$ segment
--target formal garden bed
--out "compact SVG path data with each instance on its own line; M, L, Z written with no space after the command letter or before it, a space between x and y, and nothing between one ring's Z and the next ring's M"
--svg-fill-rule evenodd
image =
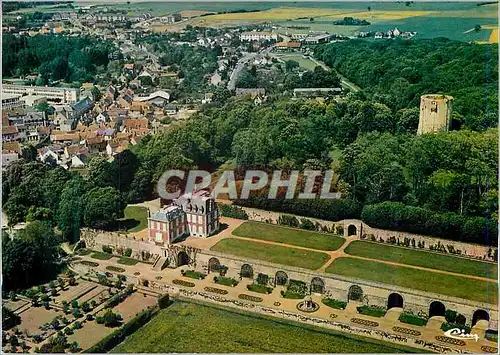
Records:
M451 338L446 336L436 336L435 339L442 342L454 345L460 346L464 346L466 345L465 341L458 339Z
M88 255L92 253L92 250L87 249L85 248L81 248L83 249L79 249L74 252L78 255L79 255L83 256Z
M498 331L491 330L487 330L485 336L486 339L497 343L498 341Z
M373 327L378 327L379 325L379 323L372 321L367 320L358 318L351 318L351 322L357 324Z
M110 266L106 266L106 270L107 270L120 273L125 272L125 269L118 267L112 266L112 265Z
M302 281L290 279L288 283L287 289L283 291L282 289L281 294L282 298L295 299L301 299L305 297L308 291L308 288L306 283Z
M138 260L126 257L122 257L117 260L117 263L121 264L126 265L132 266L137 264L140 261Z
M90 254L91 258L92 258L100 260L108 260L112 258L113 256L112 254L103 252L95 251L93 251L91 255Z
M173 282L174 284L187 287L194 287L195 285L194 283L182 280L176 279L174 279Z
M224 295L228 293L228 291L212 287L208 287L208 286L203 289L208 292L215 293L219 294Z
M386 309L380 307L372 306L361 306L356 308L359 314L375 317L383 317L386 313Z
M232 278L217 276L214 277L214 282L221 285L229 286L233 287L237 285L238 283L238 281Z
M265 294L271 294L274 288L263 285L254 283L246 286L249 291Z
M329 298L323 298L322 301L322 303L329 307L336 309L345 309L347 305L347 302Z
M487 346L483 346L482 345L481 350L487 353L498 353L498 348Z
M84 261L80 261L80 264L91 267L98 267L99 265L99 263L90 261L82 260Z
M428 320L426 319L410 313L405 313L405 312L400 315L399 320L400 322L418 326L423 326L427 324Z
M194 279L202 280L207 276L203 273L192 270L188 270L186 271L182 270L181 272L182 276Z
M412 329L401 327L393 327L392 329L393 331L409 335L416 336L420 336L421 334L421 332Z
M264 300L260 297L258 297L245 294L241 294L237 297L243 300L246 300L254 302L261 302Z

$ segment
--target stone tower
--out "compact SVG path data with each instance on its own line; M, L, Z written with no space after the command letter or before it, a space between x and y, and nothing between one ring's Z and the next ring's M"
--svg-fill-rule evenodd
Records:
M451 124L451 113L453 97L442 95L421 95L419 122L417 133L418 135L443 131L449 131Z

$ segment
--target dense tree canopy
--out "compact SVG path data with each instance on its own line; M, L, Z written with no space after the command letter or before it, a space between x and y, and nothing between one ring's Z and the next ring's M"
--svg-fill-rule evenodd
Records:
M377 101L385 104L395 111L406 108L418 107L421 94L446 94L454 96L454 118L458 120L471 129L478 130L496 126L498 119L498 45L478 45L438 38L430 40L401 40L372 42L361 40L330 44L318 47L315 52L316 56L354 82Z
M29 74L37 73L41 75L41 81L36 84L44 85L52 81L62 80L68 82L74 82L93 81L93 76L96 72L97 67L108 65L108 53L112 50L112 44L87 37L66 37L51 35L22 36L18 37L7 33L3 38L3 58L2 67L4 76L23 76Z

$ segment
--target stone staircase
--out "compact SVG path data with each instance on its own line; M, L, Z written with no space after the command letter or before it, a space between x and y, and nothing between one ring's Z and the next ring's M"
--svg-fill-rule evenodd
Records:
M155 261L152 266L153 270L158 271L159 271L163 270L165 264L167 260L167 257L163 257L159 256Z

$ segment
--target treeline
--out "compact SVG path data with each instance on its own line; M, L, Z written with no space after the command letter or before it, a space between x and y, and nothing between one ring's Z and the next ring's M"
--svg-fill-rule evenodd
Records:
M51 35L37 35L33 37L25 36L15 36L7 33L3 38L3 58L2 67L4 77L21 76L36 73L40 74L35 85L45 85L53 81L61 80L69 83L76 82L93 81L93 77L97 72L98 67L104 67L109 63L108 54L113 51L113 45L108 42L101 41L88 37L66 37Z
M319 46L315 51L315 56L350 79L362 88L364 93L375 100L385 104L395 111L400 109L418 107L421 94L447 94L455 97L453 118L470 129L479 130L497 126L498 118L498 44L479 45L438 38L430 40L401 40L372 42L361 40L356 40Z
M375 205L365 205L361 214L361 219L371 227L420 234L429 235L431 230L431 235L440 238L464 242L497 246L498 244L498 234L497 221L493 219L489 219L482 217L468 217L449 212L438 212L412 206L405 206L404 204L395 202L385 202Z

